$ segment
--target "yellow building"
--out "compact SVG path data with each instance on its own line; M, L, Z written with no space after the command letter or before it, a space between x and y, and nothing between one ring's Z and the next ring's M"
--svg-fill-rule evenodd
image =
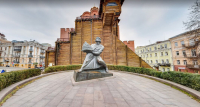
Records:
M173 71L174 69L174 67L172 57L171 44L169 40L165 40L167 41L159 41L153 44L152 44L145 46L138 46L135 51L142 59L146 61L149 65L155 69L159 70L160 71Z

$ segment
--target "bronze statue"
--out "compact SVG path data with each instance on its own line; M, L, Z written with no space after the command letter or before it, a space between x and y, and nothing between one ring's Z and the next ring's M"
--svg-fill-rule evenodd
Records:
M87 53L84 61L82 66L80 70L80 72L89 71L97 71L102 73L106 73L108 72L108 68L107 68L106 64L100 56L100 55L103 51L104 47L105 46L101 45L101 38L99 37L97 37L95 41L96 43L97 44L92 44L91 46L86 42L83 44L82 51Z

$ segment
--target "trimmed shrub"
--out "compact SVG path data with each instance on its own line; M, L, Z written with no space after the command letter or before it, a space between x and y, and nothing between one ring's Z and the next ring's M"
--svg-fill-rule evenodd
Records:
M48 73L60 71L70 70L74 70L82 68L81 67L81 65L68 65L66 66L53 66L45 68L44 73Z
M17 71L7 72L0 74L0 90L1 90L11 85L12 84L13 84L22 80L26 79L30 77L36 76L41 74L41 70L39 69L28 69L26 70L21 70Z
M156 77L167 80L183 85L189 87L198 91L200 91L200 75L198 74L186 73L182 72L172 71L163 72L157 71L153 69L150 69L138 67L119 66L113 65L107 65L109 70L113 70L126 71L136 73L143 74Z

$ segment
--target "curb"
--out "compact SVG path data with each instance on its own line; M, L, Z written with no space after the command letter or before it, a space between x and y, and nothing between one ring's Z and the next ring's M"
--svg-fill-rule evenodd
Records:
M173 86L186 92L190 94L199 99L200 99L200 92L185 86L181 85L177 83L162 79L155 77L142 74L134 73L125 71L111 70L115 72L120 72L124 73L131 74L144 77L150 78L158 81L163 83L170 84L168 85Z
M60 71L58 72L49 73L45 74L42 74L38 76L31 77L29 78L16 83L9 86L0 91L0 101L1 103L3 99L11 92L15 89L16 89L16 87L20 86L30 81L41 77L48 76L54 74L63 73L67 71ZM69 71L71 71L70 69Z

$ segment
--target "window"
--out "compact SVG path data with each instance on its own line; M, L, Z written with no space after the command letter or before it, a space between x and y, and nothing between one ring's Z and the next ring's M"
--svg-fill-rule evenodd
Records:
M186 55L186 54L185 50L182 51L184 58Z
M165 68L164 69L163 67L162 72L165 72Z
M168 52L165 52L165 55L168 56Z
M177 60L177 64L180 65L180 60Z
M170 68L167 68L167 71L170 71Z
M197 60L194 60L193 63L193 65L198 65L198 64Z
M158 63L158 60L156 60L156 63Z
M196 56L196 51L197 50L193 49L190 51L192 52L192 56Z
M147 60L147 63L149 63L149 60Z
M152 57L152 54L150 54L150 57Z
M139 52L142 53L142 50Z
M183 60L184 65L187 65L187 60Z
M148 53L147 56L148 58Z
M145 58L145 55L142 56Z
M178 44L179 43L175 42L175 46L178 46Z
M193 46L195 43L194 39L190 39L189 42L190 46Z
M170 60L166 59L166 63L169 63L169 61Z
M184 45L184 41L181 41L181 45Z
M155 53L155 57L157 57L157 53Z
M165 48L167 48L167 44L165 44Z
M176 55L179 56L179 51L176 51Z
M163 52L161 52L161 56L163 56Z
M149 50L151 51L151 47Z
M157 50L157 47L154 47L154 50Z
M29 62L31 62L31 58L29 58Z
M160 49L164 48L162 47L164 46L160 45Z
M152 63L153 63L152 59L151 62Z
M114 2L111 2L106 5L107 6L118 6L118 4Z
M162 63L163 65L164 61L162 58Z

